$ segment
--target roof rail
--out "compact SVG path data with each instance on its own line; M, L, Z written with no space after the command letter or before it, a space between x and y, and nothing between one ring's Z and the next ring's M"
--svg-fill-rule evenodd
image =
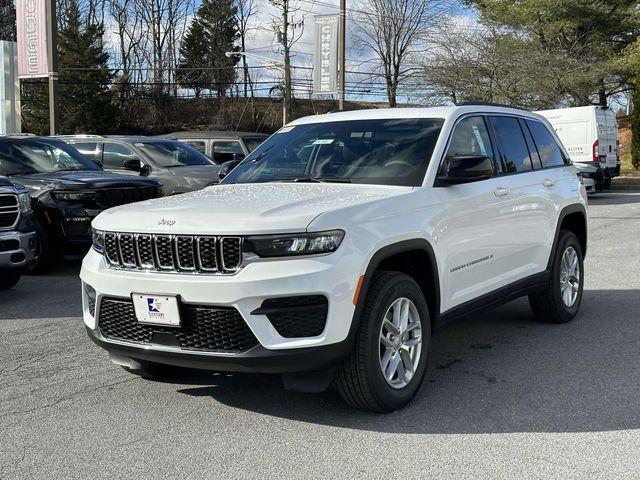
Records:
M527 108L507 104L488 102L460 102L455 104L455 106L488 106L499 107L510 108L529 112L531 110L525 109Z
M67 134L63 135L54 135L51 137L60 138L104 138L104 136L103 135L93 134Z

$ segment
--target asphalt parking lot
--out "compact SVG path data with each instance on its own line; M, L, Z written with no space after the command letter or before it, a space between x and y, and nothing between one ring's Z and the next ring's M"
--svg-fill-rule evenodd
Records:
M139 378L110 363L106 354L87 339L80 316L79 263L74 261L48 276L25 277L15 289L0 293L0 479L139 478L546 478L638 478L640 474L640 203L640 192L602 194L590 200L590 241L586 264L585 293L580 316L568 325L543 325L535 323L524 299L489 312L464 319L434 336L429 370L422 390L410 407L390 415L365 414L347 407L335 393L299 394L283 391L277 376L195 374L159 382Z

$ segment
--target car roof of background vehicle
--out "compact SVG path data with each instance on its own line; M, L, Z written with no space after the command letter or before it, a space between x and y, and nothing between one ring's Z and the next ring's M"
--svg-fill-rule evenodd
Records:
M195 139L208 138L236 139L242 137L262 137L266 138L270 135L262 133L241 131L199 131L193 130L195 131L180 131L167 134L157 136L159 137L166 138Z
M406 119L437 118L447 120L458 117L463 114L476 113L480 114L505 113L514 115L525 116L541 120L546 123L546 119L539 115L523 109L484 104L420 108L388 108L355 110L303 117L290 122L288 126L330 122L381 119Z

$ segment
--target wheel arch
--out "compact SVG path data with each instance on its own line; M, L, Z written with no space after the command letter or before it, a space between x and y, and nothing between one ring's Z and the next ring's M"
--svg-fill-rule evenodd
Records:
M348 338L353 339L358 328L361 315L374 272L381 270L399 271L412 277L421 288L426 298L430 316L432 330L436 325L440 311L440 286L437 262L434 251L430 243L425 239L416 238L391 244L381 248L373 255L367 266L357 299L357 300Z
M587 215L585 206L581 204L573 204L562 209L559 215L551 251L547 266L547 270L551 269L556 252L559 235L561 230L568 230L574 233L578 239L582 248L583 258L586 257L587 249L587 239L588 235L587 224Z

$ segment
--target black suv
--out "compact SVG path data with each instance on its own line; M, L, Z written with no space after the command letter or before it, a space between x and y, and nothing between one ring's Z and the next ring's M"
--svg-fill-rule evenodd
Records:
M98 165L61 140L37 137L0 137L0 174L26 186L30 192L39 239L36 269L47 269L59 253L75 253L91 245L91 221L100 212L111 207L162 196L162 184L158 181L142 177L125 176L106 172Z

